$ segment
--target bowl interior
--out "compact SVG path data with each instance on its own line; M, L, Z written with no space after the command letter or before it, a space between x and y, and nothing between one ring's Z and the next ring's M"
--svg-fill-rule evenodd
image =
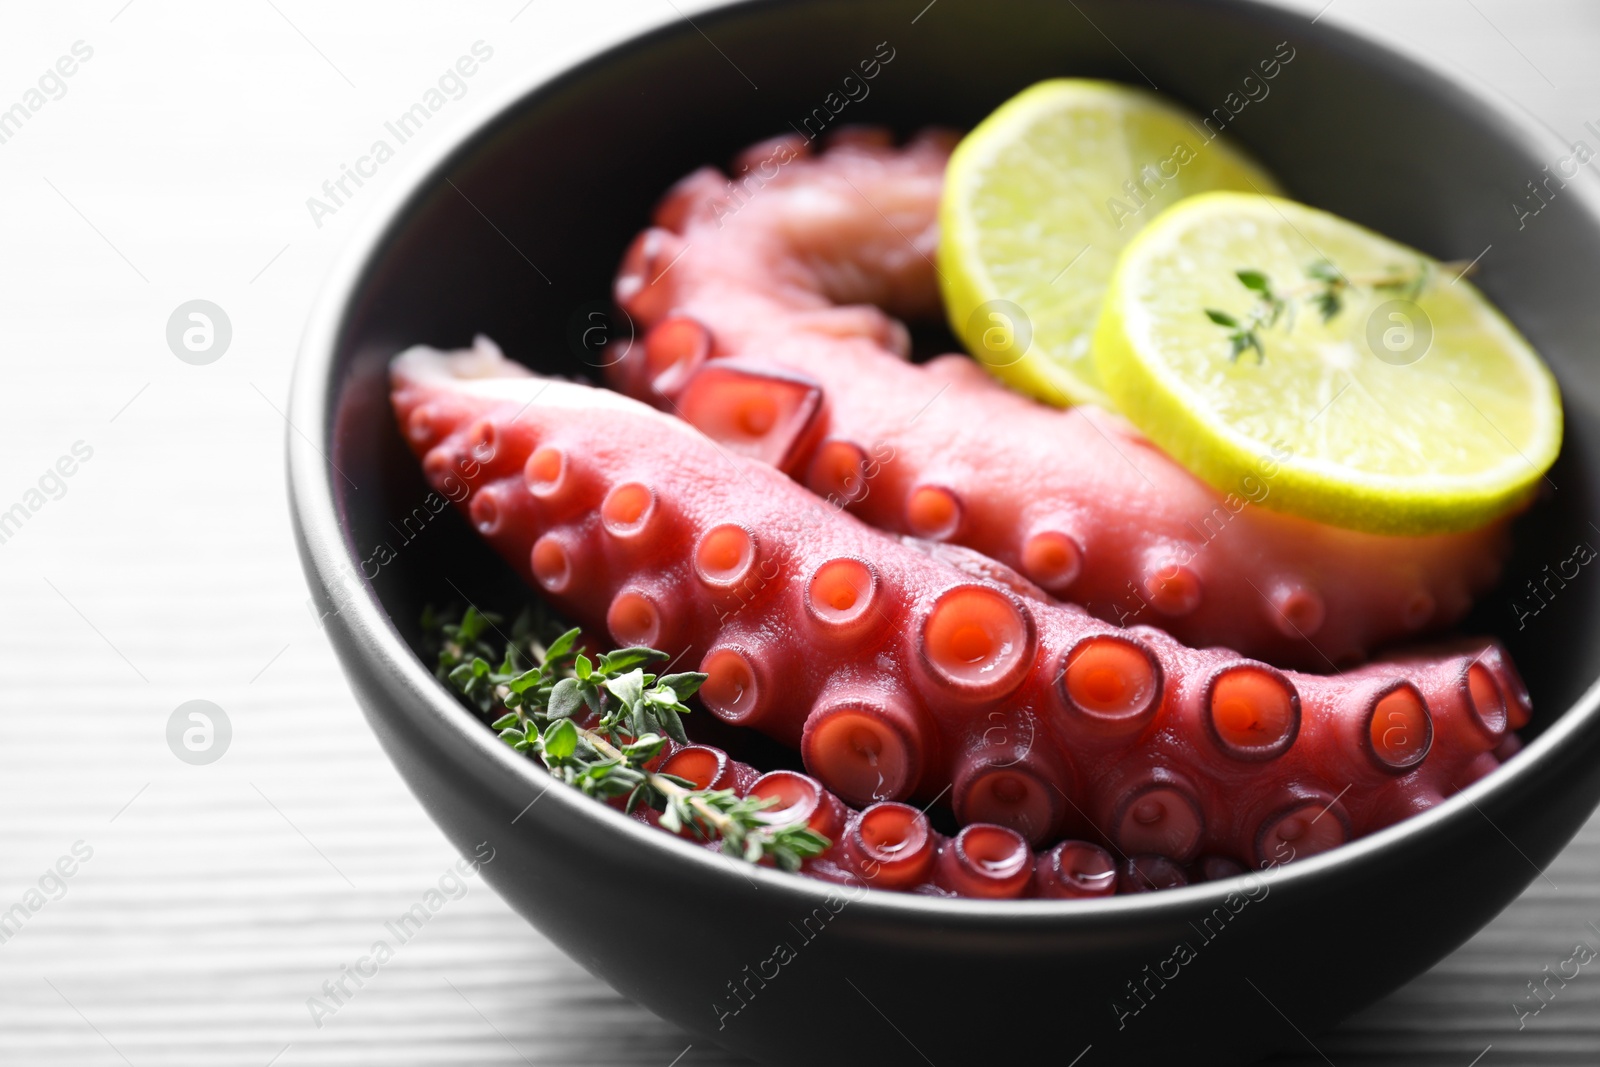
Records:
M1595 484L1600 366L1589 353L1600 319L1589 285L1600 273L1600 196L1586 179L1543 185L1549 203L1531 218L1516 209L1570 150L1506 107L1331 26L1251 0L1000 0L979 6L908 0L753 2L680 21L616 49L509 104L379 213L307 334L294 423L328 444L336 475L304 441L291 437L291 470L303 549L316 583L356 604L329 629L382 740L434 818L463 847L489 833L504 848L487 877L572 955L655 1012L744 1052L787 1064L897 1062L906 1052L884 1018L919 1018L965 973L961 1019L1050 1019L1050 1035L1117 1042L1129 1061L1225 1062L1302 1039L1292 1025L1242 1034L1217 1030L1250 994L1242 978L1273 968L1273 1005L1312 1033L1435 962L1510 901L1573 833L1600 794L1600 731L1585 649L1600 639L1600 607L1582 563L1600 543ZM601 340L630 336L607 300L617 261L663 191L684 173L779 132L878 122L905 134L932 123L966 128L1032 81L1068 74L1150 85L1220 122L1296 195L1449 260L1481 257L1479 283L1552 363L1567 398L1567 443L1539 504L1518 522L1516 552L1500 588L1484 596L1465 628L1505 638L1530 684L1539 732L1566 716L1555 736L1456 802L1277 876L1272 901L1205 953L1209 974L1164 992L1156 1022L1122 1031L1106 1000L1214 910L1231 882L1081 905L956 901L872 892L837 918L784 981L829 1028L801 1036L784 1013L741 1015L737 1033L713 1027L702 992L720 989L785 920L817 906L821 883L757 871L758 895L705 854L562 790L530 812L527 799L547 786L533 765L515 759L410 664L394 635L417 649L422 608L463 600L512 611L532 596L453 510L432 516L419 468L393 425L387 398L387 360L413 343L460 347L481 331L539 372L595 378ZM696 980L664 984L637 963L636 943L568 915L628 908L641 878L681 922L661 925L653 936ZM939 1037L941 1063L994 1059L994 1028L950 1021ZM1401 885L1427 922L1373 923L1372 902ZM1013 1051L1036 1055L1044 1031L1010 1028ZM793 756L741 746L754 763L776 767ZM872 1003L838 981L840 972L868 981ZM936 323L922 333L929 347L944 338Z
M1528 679L1541 729L1590 684L1594 670L1569 652L1600 637L1600 599L1586 594L1572 561L1580 546L1600 543L1589 486L1597 439L1586 413L1600 390L1600 366L1590 355L1600 313L1586 287L1600 272L1593 192L1574 183L1536 217L1521 219L1513 208L1556 159L1544 139L1527 135L1436 78L1299 16L1247 3L1010 0L982 6L936 5L917 15L899 0L823 0L806 4L748 4L683 23L616 50L523 98L454 154L392 223L347 309L334 376L333 460L349 479L335 482L351 552L361 561L390 550L371 587L413 648L422 606L471 598L511 610L530 595L453 512L426 523L411 521L428 488L386 414L385 362L413 342L454 348L485 332L514 357L544 373L596 377L601 339L631 335L607 297L618 259L664 189L686 172L779 132L825 130L852 123L884 123L903 135L929 124L968 128L1014 92L1043 77L1083 74L1151 86L1209 116L1273 170L1296 198L1335 211L1445 259L1481 259L1478 282L1554 366L1570 407L1565 449L1538 505L1518 523L1516 554L1501 586L1483 598L1464 629L1503 636ZM923 330L926 345L944 340L937 324ZM1268 80L1260 64L1287 56Z
M610 308L610 282L622 253L663 191L687 172L774 134L879 122L904 135L928 124L967 128L1037 78L1081 74L1152 86L1219 122L1281 178L1292 194L1447 259L1483 258L1477 280L1553 365L1575 417L1600 390L1600 368L1589 355L1598 319L1585 282L1597 276L1595 226L1576 185L1531 219L1513 211L1552 157L1432 78L1288 15L1242 3L1013 1L976 10L934 5L913 22L904 3L824 2L801 5L751 5L697 19L715 44L683 23L625 47L524 98L451 158L394 226L352 303L342 335L334 447L351 550L364 561L385 544L395 551L372 588L413 646L421 605L475 597L511 609L530 595L455 514L421 528L406 521L428 491L400 436L385 428L384 361L414 341L454 348L483 332L536 371L594 378L600 338L629 336L630 324ZM1600 630L1600 599L1569 588L1587 580L1571 563L1580 545L1598 544L1588 486L1596 437L1583 418L1569 418L1564 455L1546 482L1546 498L1518 523L1517 552L1500 587L1482 598L1465 629L1502 635L1526 675L1542 726L1590 685L1592 666L1569 650L1593 644ZM1289 54L1270 81L1258 64Z

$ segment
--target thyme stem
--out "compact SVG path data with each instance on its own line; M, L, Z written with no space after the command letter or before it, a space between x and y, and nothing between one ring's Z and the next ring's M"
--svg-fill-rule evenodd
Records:
M718 830L719 834L725 836L731 826L731 821L726 815L707 804L698 791L686 789L671 778L650 771L645 777L651 787L664 796L688 803L711 826ZM627 763L627 757L622 750L615 747L606 736L590 728L578 727L579 735L603 755L620 763ZM496 692L503 699L509 695L509 690L500 686Z
M502 654L498 655L485 638L499 620L470 607L458 620L424 612L424 629L437 648L436 675L485 718L511 749L539 759L554 777L599 800L624 800L627 812L643 803L660 812L660 824L670 831L692 831L751 862L770 861L791 872L832 845L803 822L778 825L765 813L775 800L738 796L732 789L696 789L686 779L645 769L671 740L688 745L680 716L706 676L695 672L659 676L645 671L646 664L670 658L665 653L642 647L618 649L591 659L577 648L579 630L571 629L545 644L535 636L527 615L518 621ZM577 725L580 715L591 725Z
M1285 289L1275 287L1270 277L1258 269L1248 268L1235 271L1236 279L1255 296L1255 302L1242 316L1212 307L1202 309L1212 322L1228 331L1230 362L1236 362L1246 350L1255 351L1257 364L1265 361L1265 346L1260 333L1284 320L1286 333L1293 330L1300 303L1309 301L1326 324L1339 315L1350 292L1365 289L1393 294L1415 301L1432 285L1439 271L1450 271L1456 280L1476 272L1476 262L1452 261L1436 264L1421 259L1410 272L1397 267L1380 274L1347 275L1329 261L1321 258L1303 268L1307 282Z

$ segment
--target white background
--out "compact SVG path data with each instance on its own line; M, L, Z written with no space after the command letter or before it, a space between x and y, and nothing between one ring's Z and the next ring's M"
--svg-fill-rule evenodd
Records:
M0 952L0 1062L8 1064L567 1064L698 1065L736 1062L627 1003L565 959L476 880L322 1029L312 1025L305 999L383 934L382 923L417 901L456 858L378 751L310 614L287 519L282 468L285 396L298 334L319 283L355 218L428 142L452 135L475 102L641 28L705 6L672 0L318 4L305 0L126 0L0 6L0 108L8 107L80 39L94 55L0 152L1 510L16 502L78 440L94 455L0 552L0 911L11 906L80 839L94 855ZM1332 1034L1315 1036L1295 1062L1497 1064L1593 1063L1600 1044L1600 979L1591 966L1519 1033L1513 1004L1582 937L1599 945L1600 838L1596 823L1517 904L1441 967ZM1600 5L1588 0L1336 0L1320 17L1401 39L1515 98L1570 140L1600 116ZM304 203L478 39L495 49L460 100L449 105L337 215L316 228ZM173 708L195 697L217 702L232 721L233 743L220 763L193 768L172 756L164 732ZM232 347L209 367L180 363L164 341L168 314L195 297L215 301L232 319ZM1219 1025L1250 1025L1255 1005Z

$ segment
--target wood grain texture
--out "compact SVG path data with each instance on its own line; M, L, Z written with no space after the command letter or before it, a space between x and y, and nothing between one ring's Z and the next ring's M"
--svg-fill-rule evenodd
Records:
M456 858L376 748L309 613L284 506L281 417L294 345L319 281L371 194L366 188L318 227L304 204L476 39L495 47L468 96L557 65L633 28L677 17L659 0L592 6L536 2L175 5L156 0L106 2L7 7L0 19L0 106L7 106L79 39L95 54L0 152L5 254L0 255L0 318L5 330L0 510L21 498L79 440L94 453L0 550L0 910L22 900L78 841L93 854L0 948L0 1063L82 1065L540 1064L703 1067L742 1062L654 1018L585 974L475 879L323 1026L314 1025L305 1001L384 934L384 924L432 889ZM1600 960L1588 966L1520 1029L1514 1004L1581 939L1600 946L1599 820L1509 910L1435 970L1278 1064L1593 1065L1600 1057ZM1321 17L1398 35L1506 91L1570 138L1600 113L1600 12L1583 0L1411 0L1337 0ZM199 296L222 305L235 328L230 352L207 368L180 364L162 337L171 310ZM199 697L224 707L234 730L228 754L210 766L186 766L169 752L163 731L175 706ZM453 102L420 138L448 135ZM1301 4L1311 34L1323 0ZM1097 1048L1084 1067L1116 1058Z

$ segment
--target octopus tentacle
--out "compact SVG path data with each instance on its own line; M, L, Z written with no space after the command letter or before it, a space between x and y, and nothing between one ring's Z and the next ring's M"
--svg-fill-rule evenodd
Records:
M1118 893L1140 893L1172 888L1179 888L1189 884L1188 875L1184 868L1169 858L1153 854L1139 854L1126 859L1118 870Z
M1114 889L1114 878L1105 877L1099 846L1080 841L1062 843L1048 853L1035 854L1020 834L999 825L973 823L951 838L935 831L923 811L888 800L859 811L849 808L813 777L792 771L775 771L764 775L709 745L679 746L669 742L660 770L687 778L701 788L732 788L738 795L769 800L773 805L762 813L763 820L775 826L803 823L833 843L826 853L805 862L805 871L831 880L887 889L993 899L1039 896L1084 897L1107 895ZM660 825L655 812L646 809L635 814L650 825ZM1051 858L1065 852L1069 857L1064 866ZM1036 875L1036 870L1063 872L1052 876Z
M1053 847L1041 857L1036 868L1038 896L1076 900L1110 895L1117 890L1118 874L1116 862L1106 850L1090 843L1079 841L1064 841Z
M884 889L990 899L1027 897L1084 898L1110 895L1117 886L1116 866L1104 849L1088 841L1068 840L1037 854L1022 835L1006 827L979 822L968 824L953 838L935 831L924 812L904 804L885 800L860 811L848 807L813 777L785 769L764 774L715 747L702 744L679 745L668 740L653 769L684 778L700 789L732 789L737 795L770 801L761 817L773 827L803 823L832 842L827 852L804 862L804 871L829 880ZM642 807L633 816L651 826L660 827L658 812ZM695 832L685 826L677 835L693 839Z
M419 407L453 412L457 424L411 440L436 488L457 477L469 491L457 495L491 544L574 620L624 643L653 645L705 671L704 704L719 717L760 730L800 750L808 771L846 802L860 806L953 794L958 816L1003 826L1038 845L1067 832L1100 838L1126 856L1160 856L1180 866L1210 853L1261 863L1320 850L1388 824L1483 773L1525 697L1497 643L1477 640L1329 676L1285 672L1222 648L1191 649L1157 628L1114 628L1076 606L1044 600L1024 577L965 549L892 538L822 501L768 465L731 455L682 422L610 391L534 377L508 361L486 378L481 350L463 358L415 349L394 363L394 407L403 427ZM935 876L914 819L887 807L849 840L859 863L894 845L894 862L880 858L886 883L965 878L960 863Z
M768 460L881 529L968 545L1017 569L1053 596L1072 600L1119 624L1157 624L1194 646L1223 645L1282 666L1322 671L1357 663L1378 646L1451 625L1496 578L1509 548L1505 520L1465 533L1420 537L1382 536L1335 528L1270 510L1272 483L1288 452L1263 456L1258 472L1222 493L1201 483L1120 418L1095 408L1053 410L1004 389L965 356L944 356L920 367L906 361L906 331L891 315L925 319L938 313L936 213L950 138L931 133L897 149L884 132L856 130L816 156L790 137L747 152L736 191L703 170L676 186L625 259L614 293L647 337L607 371L615 388L680 414L728 447ZM745 413L762 408L786 415L751 419Z

